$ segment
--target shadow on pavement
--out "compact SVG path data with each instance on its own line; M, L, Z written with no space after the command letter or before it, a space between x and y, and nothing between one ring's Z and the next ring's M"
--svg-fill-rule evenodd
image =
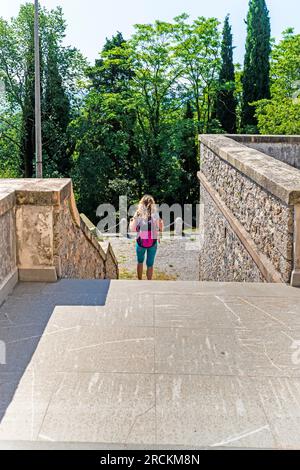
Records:
M54 284L32 283L19 283L12 293L0 308L0 339L4 356L0 358L0 424L8 407L13 398L19 383L25 371L28 366L56 306L105 306L110 284L110 280L62 280Z

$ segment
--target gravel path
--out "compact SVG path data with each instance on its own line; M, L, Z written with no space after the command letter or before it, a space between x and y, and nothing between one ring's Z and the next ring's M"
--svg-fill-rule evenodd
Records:
M155 263L155 273L154 278L164 280L199 280L199 253L194 237L189 237L177 239L173 237L169 239L164 238L159 245ZM120 277L124 279L136 279L135 239L117 238L109 238L109 239L119 263Z

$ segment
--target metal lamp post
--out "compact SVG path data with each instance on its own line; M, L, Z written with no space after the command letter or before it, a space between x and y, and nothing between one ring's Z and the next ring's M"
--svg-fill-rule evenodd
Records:
M35 11L34 18L34 32L35 54L35 138L36 160L36 178L43 178L42 148L41 125L41 101L40 60L39 33L39 7L38 0L34 0Z

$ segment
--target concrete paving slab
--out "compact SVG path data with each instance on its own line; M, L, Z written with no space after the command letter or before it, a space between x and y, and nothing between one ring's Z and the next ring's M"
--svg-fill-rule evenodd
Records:
M92 294L90 295L98 294L106 297L109 290L111 281L109 280L101 280L93 279L89 280L85 279L61 279L58 283L54 284L46 284L43 289L43 294L47 295L51 295L64 294L81 295Z
M222 333L217 333L213 330L204 332L200 329L168 328L155 328L155 372L161 373L212 375L258 376L300 377L300 364L293 364L293 339L286 331L248 330L242 330L232 331L226 330ZM300 338L300 330L294 332L294 336Z
M157 380L157 439L161 444L188 445L198 445L210 447L250 447L263 448L274 447L276 444L263 409L253 392L253 384L251 379L246 378L182 375L160 375Z
M104 374L96 373L79 373L65 374L63 381L53 395L38 437L39 440L52 441L62 441L124 443L148 444L155 442L155 380L153 375L119 374Z
M0 422L6 411L7 407L7 406L10 402L13 396L18 384L18 377L15 373L11 372L0 372Z
M216 329L255 329L259 330L264 329L268 330L273 329L289 329L289 324L291 320L291 316L287 317L282 314L282 318L271 313L272 309L272 303L276 305L276 300L269 300L268 311L259 306L259 298L236 296L194 296L182 295L178 296L163 294L153 296L155 299L154 309L155 315L155 326L160 327L206 328L210 330Z
M90 371L105 372L150 373L154 372L154 331L152 328L132 327L121 327L117 328L111 327L83 326L77 329L70 342L66 345L65 354L63 365L64 370Z
M68 351L73 337L79 329L75 326L55 331L45 331L36 348L28 365L28 369L32 368L36 370L41 371L62 372L65 370L65 363L67 359Z
M88 314L88 312L95 312L95 307L87 306L56 306L54 309L52 314L48 320L47 325L47 332L51 333L57 331L69 330L71 328L79 328L81 325L81 320L82 316Z
M278 324L283 326L288 329L300 328L300 298L296 298L287 296L289 297L278 297L274 298L266 297L259 298L251 297L250 298L246 297L243 298L244 302L248 302L257 308L257 312L263 313L271 318L272 317Z
M171 327L194 328L204 328L208 327L211 329L233 329L236 318L232 317L232 313L216 296L194 296L184 295L160 294L154 296L154 315L156 327Z
M237 341L235 352L236 356L236 362L241 372L245 375L256 377L264 376L269 377L300 377L300 361L294 361L295 351L296 338L300 338L300 329L295 329L291 332L283 329L271 330L261 329L263 330L240 330L236 331Z
M57 374L53 374L48 371L36 371L31 367L16 384L13 396L13 400L7 408L4 416L1 422L0 429L0 439L31 440L37 439L38 433L44 417L50 399L53 392L60 382L62 377ZM11 400L12 387L6 389L6 394L3 398L4 401ZM15 385L14 380L17 380L16 375L12 375L6 385Z
M255 380L255 388L262 404L276 442L278 448L285 449L300 449L300 379L296 378L269 378L267 379L259 379Z
M25 370L27 366L30 362L43 333L38 325L24 326L20 326L8 325L10 326L1 327L0 332L1 330L0 339L5 345L5 363L0 365L0 372L12 372L17 371L21 372Z
M284 297L300 299L300 289L295 288L285 284L271 283L246 283L232 282L228 283L224 282L209 282L187 281L170 281L166 282L162 281L136 281L114 280L110 282L109 293L114 295L127 294L134 292L139 292L160 294L171 293L178 295L186 294L194 296L218 295L219 296L237 296L271 297Z
M273 305L275 311L277 303L277 298L268 298L268 308L264 308L260 305L261 297L235 296L237 297L229 296L216 296L225 306L229 315L230 315L235 328L258 330L283 329L289 329L291 318L283 315L282 317L273 314ZM294 327L295 323L292 323L292 327Z
M221 375L235 375L237 372L236 337L233 331L225 330L226 334L218 334L211 332L204 332L200 329L170 328L155 328L155 373L178 374Z
M130 443L126 444L122 443L80 442L71 442L27 441L14 441L9 440L5 441L0 441L0 450L94 450L108 451L111 450L137 450L141 451L145 450L154 451L159 450L164 451L168 450L187 451L195 451L212 450L207 447L187 446L163 445L158 444L154 445L148 444L134 444ZM227 447L214 447L214 450L241 450L241 448ZM248 450L257 450L259 449L247 447Z
M40 328L45 327L55 308L56 302L53 298L43 296L39 293L30 295L27 293L17 297L15 299L11 298L0 307L0 326L7 322L12 326L17 326L40 325Z
M25 294L32 296L32 295L37 293L41 293L42 291L47 285L46 283L34 282L21 282L16 285L16 286L13 292L13 297L16 298L16 297L21 296L21 297Z
M113 298L110 294L104 306L95 308L86 309L81 319L81 325L85 324L99 326L133 326L154 327L154 298L152 294L135 293L137 294L129 296Z
M0 446L17 446L17 441L31 442L37 445L88 446L100 445L104 448L174 448L300 448L299 429L300 332L299 319L300 291L283 285L176 282L95 281L65 280L51 285L19 284L13 294L0 309L0 337L7 349L7 364L0 364Z

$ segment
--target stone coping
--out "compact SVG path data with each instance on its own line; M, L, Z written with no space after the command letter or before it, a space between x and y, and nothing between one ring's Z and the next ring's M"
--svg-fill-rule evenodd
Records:
M14 190L10 190L6 188L1 188L1 185L0 187L0 216L4 215L7 212L12 209L15 205L15 192Z
M83 232L86 237L100 253L103 259L107 261L109 254L117 265L118 262L110 243L106 244L107 243L100 242L95 234L96 228L93 223L89 220L85 214L80 214L80 225Z
M281 200L288 205L295 205L300 203L300 170L293 167L259 151L248 147L237 141L224 135L207 134L199 136L200 142L209 148L217 155L245 175L254 181L263 188ZM269 141L271 144L271 137Z
M225 136L234 140L238 142L252 143L281 144L293 144L300 145L300 135L269 135L251 134L253 135L245 134L225 134Z
M72 189L71 179L61 178L63 179L0 179L0 213L1 211L2 200L1 195L15 193L15 201L17 205L25 205L23 204L44 206L49 205L58 205L66 198L70 196Z

